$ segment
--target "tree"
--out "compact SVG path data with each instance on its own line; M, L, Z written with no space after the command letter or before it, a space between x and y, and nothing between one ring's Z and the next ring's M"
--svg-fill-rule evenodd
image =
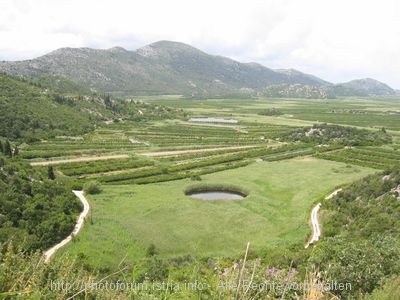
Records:
M3 153L4 153L3 144L1 140L0 141L0 152Z
M9 140L6 140L4 147L4 151L3 151L6 156L12 157L12 151L11 146Z
M113 104L111 100L111 96L109 94L105 94L107 95L104 95L104 103L107 108L112 108Z
M16 157L19 153L19 148L16 146L14 150L13 156Z
M48 178L52 180L54 180L56 176L55 175L54 171L53 166L49 165L48 168Z

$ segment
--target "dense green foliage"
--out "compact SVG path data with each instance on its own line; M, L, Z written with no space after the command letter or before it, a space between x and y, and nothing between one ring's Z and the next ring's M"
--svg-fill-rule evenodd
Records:
M307 127L295 130L284 135L286 140L293 141L299 141L320 144L329 144L334 143L349 146L357 146L380 145L390 143L392 142L392 138L384 129L377 131L369 131L365 129L359 129L352 127L346 127L337 125L319 124L314 126L311 128Z
M400 179L400 169L396 168L383 174L372 175L354 183L339 193L334 198L324 201L322 206L324 218L323 227L324 239L316 245L310 261L317 264L319 268L327 273L328 279L352 283L353 291L345 291L340 295L347 297L356 293L369 293L380 286L382 280L391 278L400 275L400 207L399 195Z
M111 99L109 95L99 95L93 94L89 96L73 95L67 95L63 93L64 88L49 90L46 86L54 87L51 83L42 85L40 80L27 80L0 74L0 136L7 137L11 139L22 139L29 142L40 139L59 136L76 136L93 130L99 121L110 121L118 122L122 120L138 121L171 118L183 116L182 110L172 109L168 107L129 100L119 101Z
M0 136L16 139L23 138L27 140L65 134L72 135L81 134L93 129L93 123L89 114L80 112L78 108L67 104L60 104L55 101L52 95L23 81L0 74Z
M324 229L325 235L330 236L336 235L337 230L340 229L349 235L364 238L369 237L372 233L393 234L400 236L400 226L397 226L400 219L400 203L397 198L400 192L395 190L400 186L400 170L397 168L383 177L382 174L370 176L353 184L348 188L341 192L330 201L325 202L327 209L335 212L324 225ZM374 218L365 219L373 214Z
M89 181L83 185L83 189L85 193L90 194L98 194L102 191L100 186L98 182L94 181Z
M13 241L14 244L21 245L27 250L44 249L53 245L62 239L70 233L74 227L77 215L81 209L81 204L72 193L68 184L64 182L55 180L48 180L46 175L37 172L24 163L16 159L7 159L2 167L0 167L0 242L3 243Z

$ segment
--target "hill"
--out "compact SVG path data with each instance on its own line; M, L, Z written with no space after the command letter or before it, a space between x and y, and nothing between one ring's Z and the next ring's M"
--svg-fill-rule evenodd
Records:
M366 79L361 79L349 81L350 82L344 83L336 84L333 88L335 94L339 96L391 96L396 95L396 91L391 88L387 85L374 79L368 78L364 78Z
M22 139L27 140L45 138L58 135L77 135L92 130L96 119L100 118L108 111L93 99L86 101L78 101L75 99L66 97L43 88L36 87L27 81L5 75L0 75L0 137L6 137L12 139Z
M53 138L57 136L75 136L91 131L102 122L124 121L131 120L137 121L141 120L175 118L184 116L184 112L179 109L174 109L161 105L150 104L140 101L113 99L109 94L102 94L90 93L87 89L64 78L54 77L16 78L8 75L0 74L0 138L5 137L12 140L23 140L28 142L41 139ZM88 94L80 95L79 92L87 92Z
M51 77L64 78L92 90L117 94L142 95L167 94L179 94L191 97L254 95L263 94L265 90L272 86L276 96L292 94L293 89L288 90L288 86L299 85L304 86L299 93L293 96L313 95L319 98L327 98L327 94L350 95L391 95L395 93L391 88L376 81L362 80L336 86L315 76L291 69L285 70L274 70L256 63L241 63L226 57L210 55L191 46L182 43L167 41L160 41L141 48L135 51L129 51L120 47L116 47L104 50L87 48L62 48L35 59L22 61L0 63L0 71L17 76L32 77ZM281 87L282 93L276 93L276 87Z

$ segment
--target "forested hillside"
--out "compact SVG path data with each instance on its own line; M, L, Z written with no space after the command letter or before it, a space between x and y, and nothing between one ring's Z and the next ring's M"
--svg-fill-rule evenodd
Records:
M323 144L339 144L347 146L364 146L389 144L392 142L392 138L383 127L381 130L373 131L351 127L346 127L338 125L322 124L315 124L312 128L308 127L299 128L284 134L283 139L290 141L299 141L308 143Z
M334 198L325 200L322 205L324 238L317 244L309 261L317 265L320 270L325 272L327 280L350 281L353 287L353 291L343 292L339 294L345 298L358 293L370 293L386 283L389 289L395 281L399 282L400 266L400 169L395 168L382 174L372 175L354 183L339 193Z
M66 135L71 136L80 135L92 131L97 125L105 122L122 121L127 120L136 121L182 117L184 112L180 109L173 109L160 105L149 104L139 100L123 99L112 99L110 95L91 93L80 86L62 78L56 77L47 77L27 79L16 78L0 74L0 137L29 142Z
M54 179L54 174L44 174L34 169L27 164L16 157L12 158L3 156L3 145L0 152L0 244L12 243L28 251L39 249L45 249L55 244L70 234L75 225L76 217L82 209L81 204L71 191L71 186L63 180Z
M99 116L100 112L96 112L96 106L90 111L84 111L83 103L79 103L72 100L70 101L57 95L18 79L4 75L0 75L0 136L15 139L35 139L58 135L74 135L83 133L93 129L93 119Z

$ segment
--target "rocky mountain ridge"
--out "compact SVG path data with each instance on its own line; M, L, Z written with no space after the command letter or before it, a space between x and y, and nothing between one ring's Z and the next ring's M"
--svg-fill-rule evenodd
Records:
M256 63L241 63L226 57L210 55L189 45L176 42L160 41L140 48L135 51L129 51L120 47L116 47L104 50L87 48L62 48L32 60L0 62L0 72L22 77L60 76L96 91L116 94L137 95L178 94L190 97L212 97L260 95L290 97L309 95L310 97L325 98L340 96L382 96L395 95L395 91L388 86L373 79L363 79L335 85L315 76L291 69L285 70L274 70Z

